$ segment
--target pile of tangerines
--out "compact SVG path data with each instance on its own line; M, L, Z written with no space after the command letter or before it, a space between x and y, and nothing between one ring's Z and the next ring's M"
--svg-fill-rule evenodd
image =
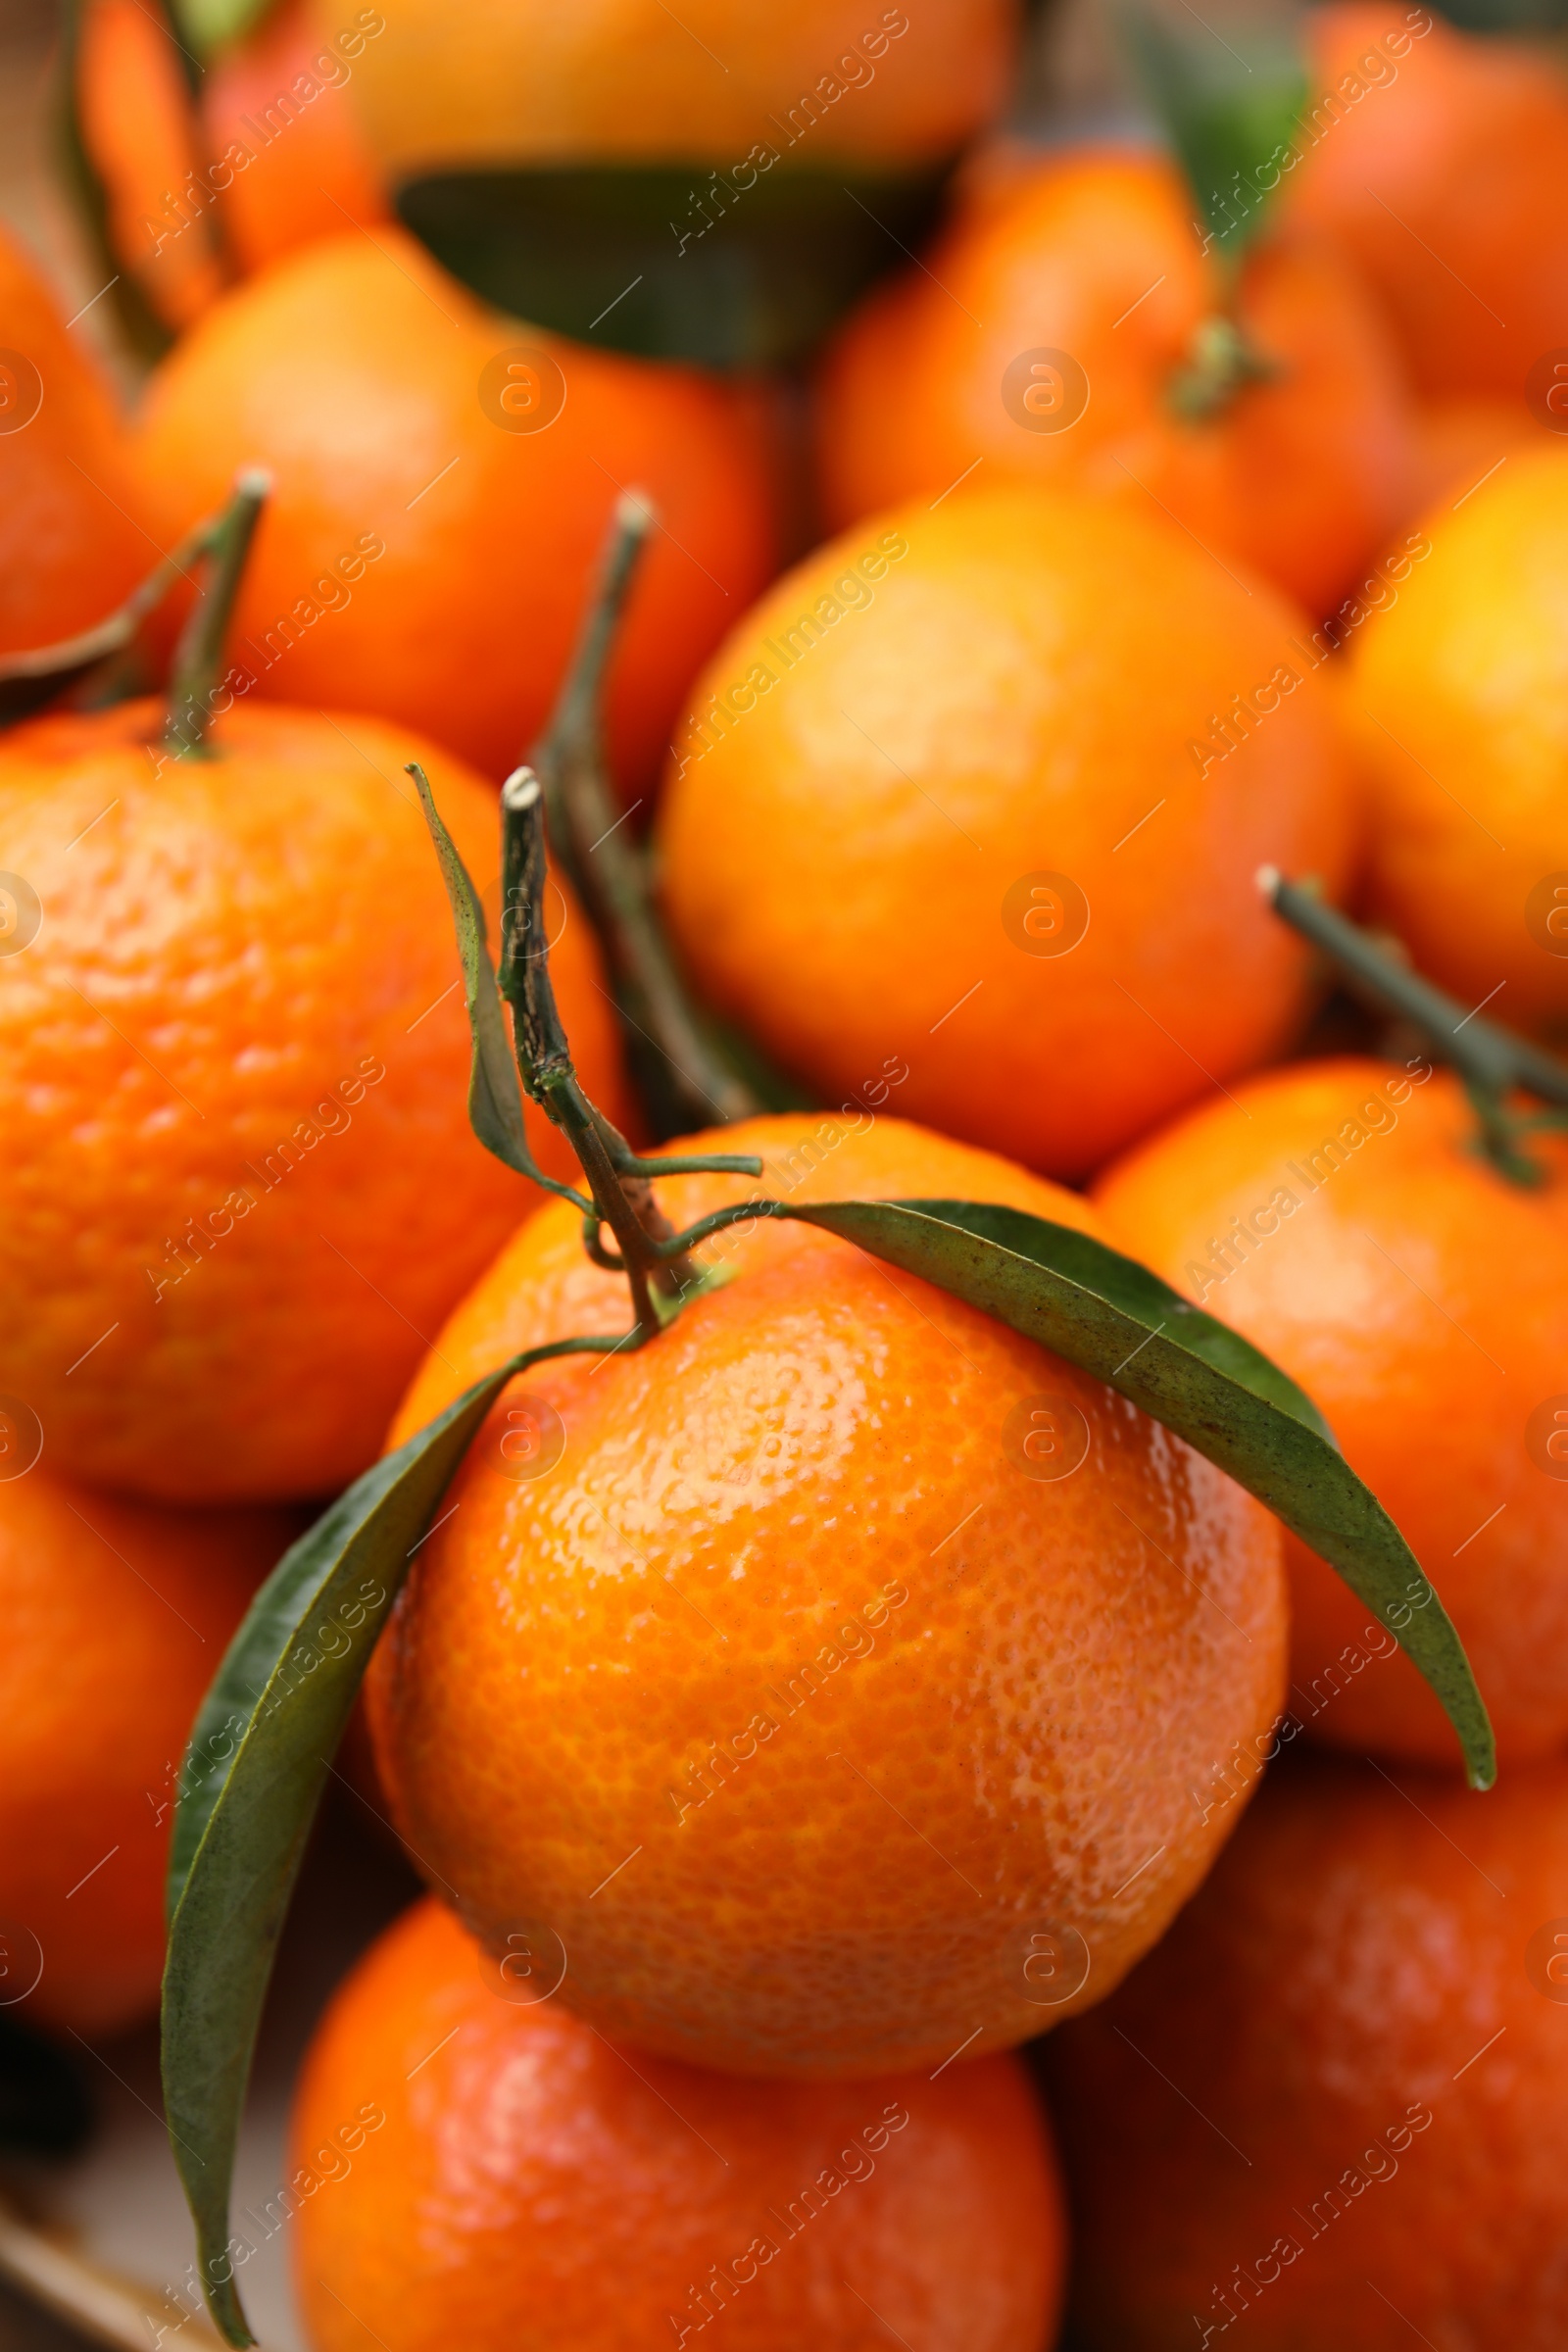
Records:
M260 1719L237 1677L290 1544L495 1370L527 1349L396 1565L319 1639L367 1676L341 1767L429 1886L343 1982L302 2069L277 2212L316 2352L1148 2348L1558 2352L1568 2338L1568 65L1540 30L1469 29L1411 0L1327 0L1295 24L1135 22L1126 115L1095 138L1004 128L1024 28L1011 0L486 6L79 0L61 63L77 175L113 286L75 319L14 237L0 259L0 2067L117 2035L158 2005L171 1838ZM1114 1247L1300 1384L1421 1564L1403 1610L1372 1607L1212 1457L997 1315L808 1223L727 1214L751 1200L996 1204ZM522 955L497 787L535 757L552 856L511 1024L529 1099L503 1152L483 1054L491 960L452 875ZM1400 1644L1413 1610L1447 1607L1496 1732L1497 1787L1467 1788L1456 1733ZM603 1209L657 1239L709 1220L669 1294L634 1293ZM572 710L606 829L568 839L549 758ZM240 2220L199 2276L230 2339L255 2230ZM552 1004L592 1117L585 1146L548 1089ZM822 283L881 240L824 327ZM647 553L605 579L616 520Z

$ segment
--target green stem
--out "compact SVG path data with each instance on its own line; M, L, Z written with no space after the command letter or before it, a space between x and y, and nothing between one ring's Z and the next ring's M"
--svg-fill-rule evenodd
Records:
M1219 414L1249 385L1275 380L1281 372L1280 366L1254 346L1244 327L1230 315L1216 314L1200 322L1193 337L1186 360L1167 383L1166 397L1171 409L1189 421L1201 422Z
M658 1093L668 1102L668 1131L745 1119L763 1107L755 1094L712 1045L694 1009L656 912L646 858L609 782L602 715L604 679L617 625L655 514L647 497L633 491L617 503L599 584L552 719L533 758L545 788L552 843L603 940L624 1019L652 1054Z
M1393 1010L1412 1022L1428 1039L1435 1054L1460 1074L1478 1115L1483 1151L1503 1175L1521 1185L1540 1184L1545 1171L1518 1149L1519 1137L1558 1120L1522 1114L1507 1100L1521 1090L1568 1110L1568 1066L1496 1023L1488 1021L1387 954L1370 935L1324 902L1314 885L1294 883L1266 865L1257 874L1258 888L1278 915L1336 963L1354 992L1382 1010Z
M164 739L167 747L178 757L210 757L205 739L216 697L224 641L251 543L271 479L261 469L247 468L238 475L232 499L211 529L209 540L210 574L178 644L174 658Z

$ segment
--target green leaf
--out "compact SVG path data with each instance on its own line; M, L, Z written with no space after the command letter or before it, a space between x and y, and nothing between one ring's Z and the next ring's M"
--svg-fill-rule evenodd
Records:
M253 31L270 12L274 0L167 0L179 33L205 59Z
M1496 1772L1492 1728L1462 1644L1433 1587L1390 1516L1343 1458L1317 1409L1284 1373L1238 1335L1184 1299L1149 1270L1092 1238L1008 1207L946 1200L841 1202L784 1209L783 1213L841 1235L861 1249L964 1299L1101 1379L1179 1435L1266 1504L1285 1525L1335 1567L1347 1584L1395 1634L1439 1697L1458 1735L1472 1786L1490 1788Z
M613 1348L617 1341L584 1338L527 1350L471 1387L430 1424L362 1476L287 1553L258 1594L202 1705L182 1768L168 1885L170 1934L163 1991L164 2086L171 2142L196 2227L201 2274L215 2321L232 2345L253 2343L225 2250L235 2144L262 2009L286 1910L327 1774L377 1637L434 1511L491 1403L512 1376L550 1356Z
M410 180L396 195L398 215L448 270L501 311L585 342L643 356L723 367L782 366L808 355L875 277L904 263L936 224L948 166L911 172L786 164L772 148L760 147L722 172L707 162L667 166L572 166L443 172Z
M535 1162L527 1142L521 1093L488 944L484 910L468 872L438 812L428 781L416 762L407 768L414 781L438 856L457 932L472 1043L468 1106L469 1121L479 1141L507 1165L542 1188L581 1202L578 1195L546 1175Z
M1308 76L1297 43L1270 26L1227 22L1224 36L1200 21L1179 29L1142 7L1128 6L1120 24L1138 80L1186 173L1204 223L1223 255L1238 256L1257 231L1309 94Z

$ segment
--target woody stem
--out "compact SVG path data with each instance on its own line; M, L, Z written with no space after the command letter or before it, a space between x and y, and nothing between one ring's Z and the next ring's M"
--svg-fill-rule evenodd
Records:
M607 952L623 1015L657 1061L657 1092L669 1100L671 1130L710 1122L729 1123L754 1115L762 1105L703 1031L655 909L647 860L611 787L605 751L602 707L604 677L627 593L655 514L644 496L627 492L617 504L597 591L552 719L534 757L544 786L553 846L588 909Z

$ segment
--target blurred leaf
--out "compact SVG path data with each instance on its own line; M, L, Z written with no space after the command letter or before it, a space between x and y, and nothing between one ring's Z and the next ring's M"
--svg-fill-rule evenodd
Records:
M1473 1786L1489 1787L1494 1777L1494 1749L1487 1712L1459 1639L1440 1599L1394 1522L1346 1462L1316 1407L1286 1374L1241 1336L1195 1306L1147 1269L1090 1237L1010 1208L954 1200L839 1203L790 1209L785 1213L828 1230L963 1298L1101 1379L1172 1430L1264 1502L1289 1529L1333 1565L1352 1591L1395 1634L1439 1698L1458 1734Z
M374 1643L433 1513L490 1404L513 1375L550 1356L613 1348L617 1341L583 1339L528 1350L474 1385L431 1423L362 1476L287 1553L257 1595L201 1706L182 1767L167 1883L170 1932L163 1999L163 2081L172 2146L196 2227L201 2274L213 2317L230 2344L253 2342L225 2254L234 2153L257 2032L283 1920L325 1781Z
M706 165L559 167L433 174L406 182L395 200L400 217L447 269L496 308L544 328L621 352L723 368L782 365L807 355L876 276L903 264L935 224L949 168L903 173L799 167L735 165L749 186Z
M1198 20L1180 29L1139 5L1125 7L1120 22L1137 77L1187 176L1203 221L1222 253L1235 257L1256 234L1308 97L1308 75L1298 44L1268 26L1227 23L1224 34Z
M255 29L271 11L275 0L168 0L174 22L181 35L205 59ZM454 39L462 35L455 30Z
M152 365L172 348L173 333L159 318L115 248L110 229L110 201L87 147L81 125L78 96L78 63L83 0L63 0L55 100L55 130L62 175L103 274L107 295L127 343L137 357Z

